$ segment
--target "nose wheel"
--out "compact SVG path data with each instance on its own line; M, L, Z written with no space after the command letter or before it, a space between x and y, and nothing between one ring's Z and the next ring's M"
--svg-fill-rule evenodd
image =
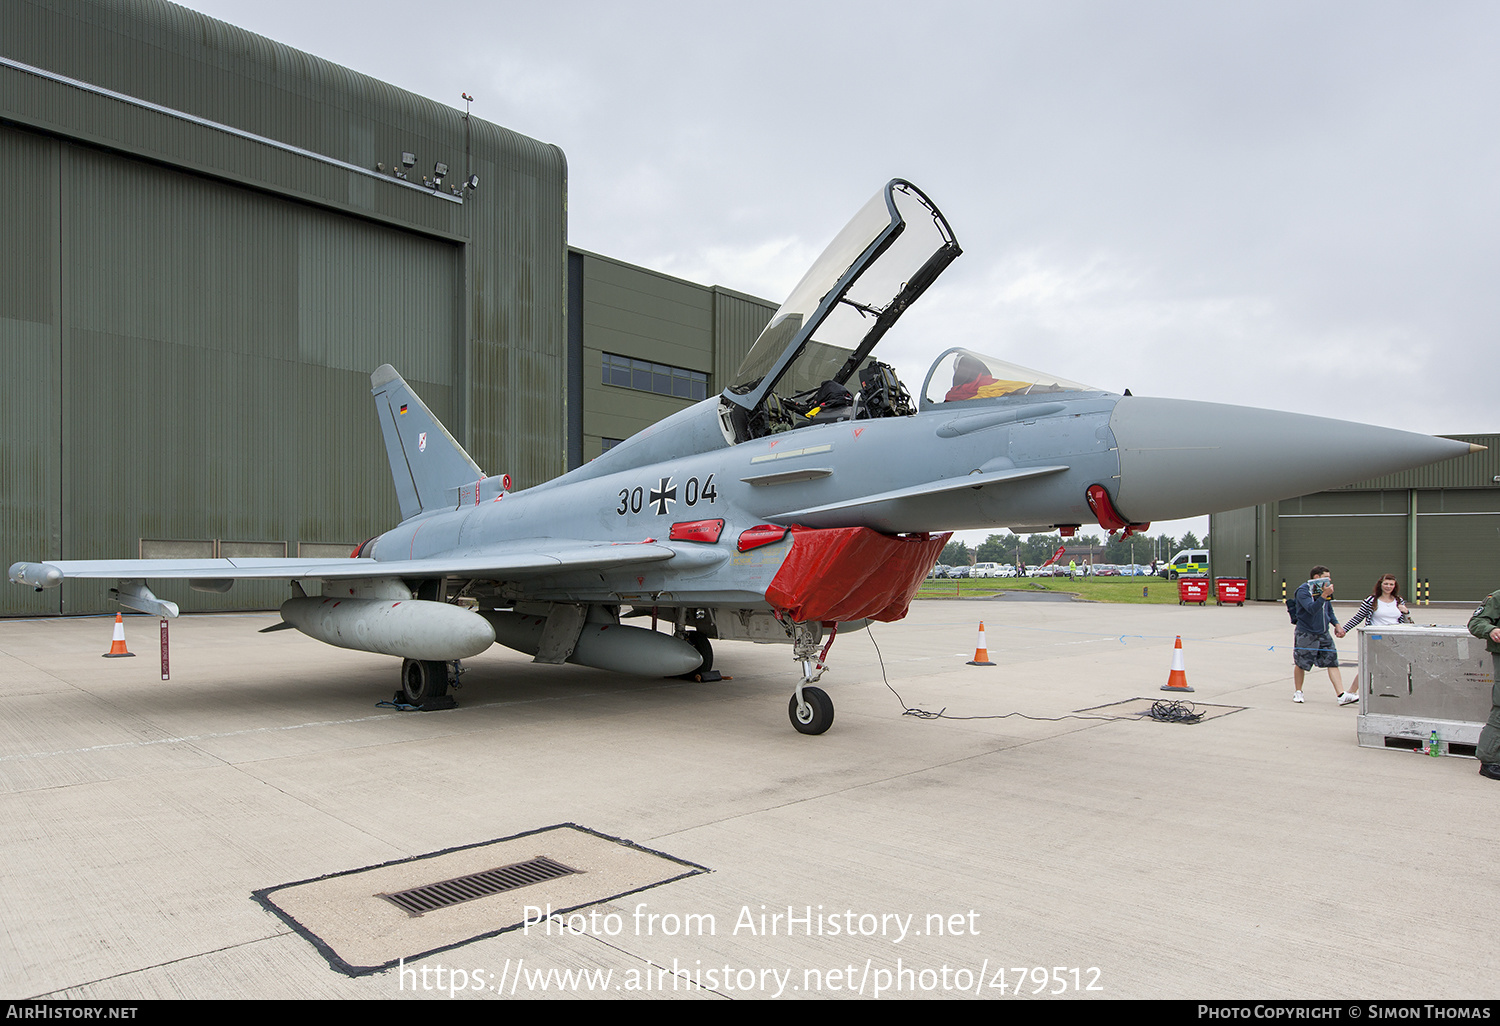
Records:
M812 686L803 686L791 697L789 705L789 716L793 726L801 734L816 735L827 731L833 722L834 714L833 704L829 696L822 689Z

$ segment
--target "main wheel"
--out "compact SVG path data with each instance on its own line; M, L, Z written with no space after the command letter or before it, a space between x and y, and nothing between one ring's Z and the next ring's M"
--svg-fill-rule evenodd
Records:
M694 630L686 633L686 639L702 657L703 661L695 672L700 673L713 668L714 654L710 641L702 631Z
M805 706L800 708L795 692L791 697L789 704L789 716L795 729L803 734L816 735L827 731L833 722L834 716L833 704L830 698L822 689L806 685L802 690Z
M446 662L404 659L402 670L402 695L408 703L415 705L446 694L448 683L448 668Z
M687 632L683 637L698 653L702 660L699 666L688 672L676 675L674 679L693 681L701 681L712 670L714 657L712 647L708 638L702 631L693 630ZM712 680L720 680L719 676L713 675L706 678Z

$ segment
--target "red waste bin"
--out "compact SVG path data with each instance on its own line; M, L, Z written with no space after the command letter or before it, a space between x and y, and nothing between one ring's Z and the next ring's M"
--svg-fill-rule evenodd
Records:
M1216 600L1219 605L1233 603L1243 607L1247 594L1248 580L1243 578L1217 578L1216 583Z
M1184 577L1178 579L1179 603L1195 602L1201 605L1206 604L1209 592L1209 581L1205 578L1192 578Z

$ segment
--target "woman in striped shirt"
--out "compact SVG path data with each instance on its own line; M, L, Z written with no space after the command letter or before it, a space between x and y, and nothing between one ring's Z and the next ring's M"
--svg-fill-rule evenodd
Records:
M1407 606L1399 593L1399 584L1394 575L1386 574L1378 579L1371 595L1366 598L1355 614L1343 627L1346 632L1366 620L1372 628L1412 622Z

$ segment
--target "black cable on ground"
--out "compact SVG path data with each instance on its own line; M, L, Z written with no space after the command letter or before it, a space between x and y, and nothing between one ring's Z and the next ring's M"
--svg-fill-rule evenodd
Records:
M1154 702L1149 713L1150 718L1163 722L1172 722L1194 724L1200 722L1205 714L1197 711L1191 702L1161 700Z
M936 712L906 706L904 700L889 682L881 653L871 631L867 625L866 632L875 648L881 668L883 681L902 704L903 714L921 719L978 720L1018 717L1030 720L1054 722L1066 719L1074 719L1108 721L1117 720L1133 720L1139 717L1111 716L1100 716L1069 714L1059 717L1047 717L1033 716L1016 712L997 714L966 716L950 716L946 714L946 707Z

